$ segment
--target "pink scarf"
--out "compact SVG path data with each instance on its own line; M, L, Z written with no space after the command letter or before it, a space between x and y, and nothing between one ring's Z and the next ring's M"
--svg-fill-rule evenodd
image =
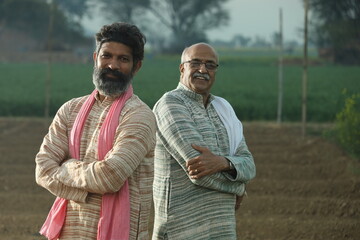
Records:
M120 240L129 238L130 226L130 206L128 180L127 179L121 189L117 193L103 195L99 222L98 225L97 240ZM126 92L113 102L105 119L100 130L98 145L98 159L103 160L108 151L112 149L115 133L118 126L120 113L127 100L132 96L133 92L131 84ZM68 200L57 197L49 213L47 218L40 231L41 234L52 240L59 238L66 216L66 211ZM70 134L69 146L70 156L76 159L80 159L80 144L83 127L95 101L97 90L94 90L84 103L81 108L76 118Z

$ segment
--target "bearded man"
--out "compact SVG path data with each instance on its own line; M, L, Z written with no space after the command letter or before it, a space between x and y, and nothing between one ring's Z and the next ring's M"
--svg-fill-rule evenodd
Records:
M93 55L94 63L93 82L96 89L89 95L73 99L65 103L58 111L53 121L36 157L36 182L57 197L40 232L49 239L98 239L102 240L117 239L148 239L148 223L150 212L152 196L151 186L153 178L153 153L155 142L156 123L152 110L134 94L131 82L136 73L141 69L144 52L145 37L136 26L125 23L115 23L103 26L96 36L96 50Z

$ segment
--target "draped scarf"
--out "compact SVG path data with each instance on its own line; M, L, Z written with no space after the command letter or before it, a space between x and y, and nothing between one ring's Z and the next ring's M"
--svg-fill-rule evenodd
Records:
M234 155L243 137L243 128L242 124L238 118L237 117L233 109L229 103L224 99L220 97L214 96L214 100L211 103L215 109L224 125L226 129L228 136L229 140L230 152L230 156Z
M103 195L102 200L100 215L97 232L97 240L121 240L129 238L130 228L130 204L128 180L126 180L120 190L115 193L108 193ZM126 102L133 94L133 89L131 84L126 91L112 103L104 121L101 127L98 139L98 160L103 160L108 151L112 149L115 135L119 122L119 116ZM54 240L60 238L61 230L65 222L68 200L57 197L40 231L41 234L45 236L50 240ZM78 113L70 133L69 146L69 150L71 158L80 160L80 146L83 127L95 101L95 97L98 91L94 90L90 96L86 100Z

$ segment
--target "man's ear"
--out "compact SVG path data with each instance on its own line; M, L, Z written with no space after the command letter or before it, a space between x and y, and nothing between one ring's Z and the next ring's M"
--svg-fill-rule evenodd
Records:
M95 52L94 51L93 56L94 63L96 66L97 53Z
M138 61L136 65L137 66L134 66L133 70L134 69L133 73L134 75L139 71L142 66L142 61Z
M182 62L179 66L179 70L181 74L183 73L184 69L184 65Z

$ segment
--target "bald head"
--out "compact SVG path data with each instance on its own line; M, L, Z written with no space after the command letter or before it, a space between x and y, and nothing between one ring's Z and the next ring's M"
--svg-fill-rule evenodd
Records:
M217 64L218 62L218 55L214 48L210 45L206 43L196 43L184 49L181 56L181 63L187 61L191 59L191 56L188 56L195 50L196 52L200 51L201 52L208 52L214 54Z

